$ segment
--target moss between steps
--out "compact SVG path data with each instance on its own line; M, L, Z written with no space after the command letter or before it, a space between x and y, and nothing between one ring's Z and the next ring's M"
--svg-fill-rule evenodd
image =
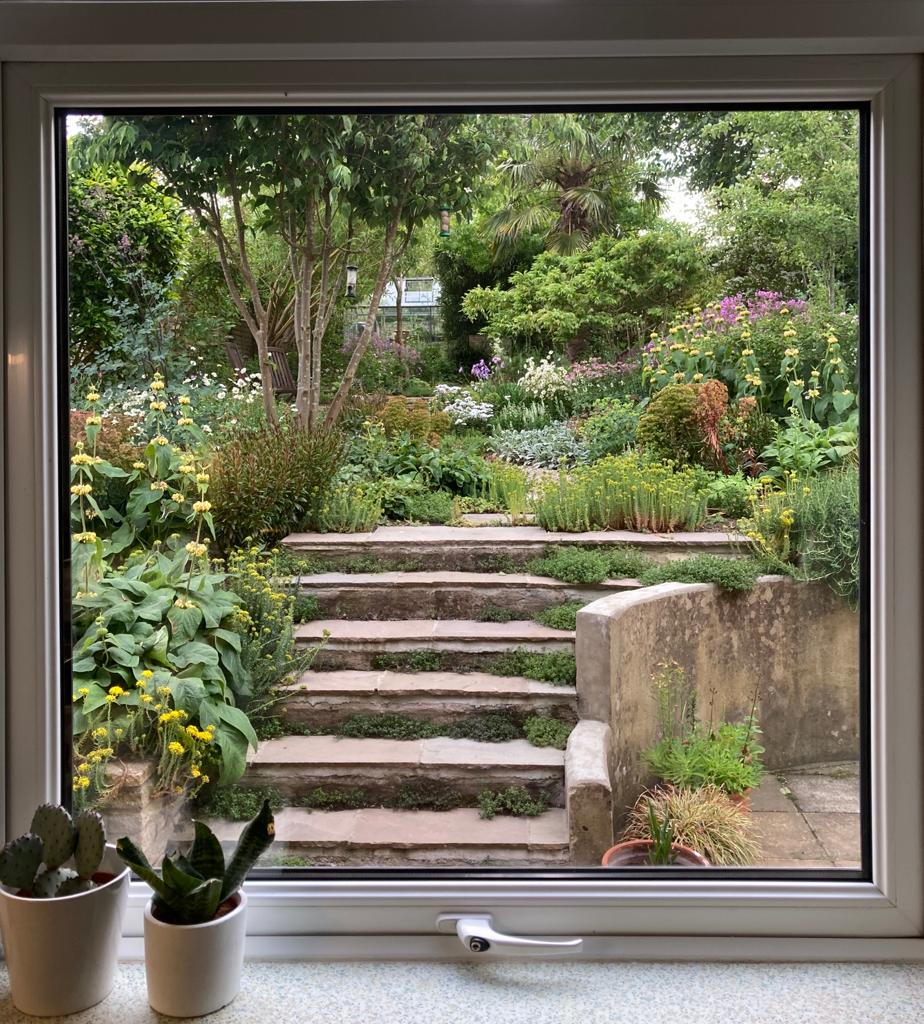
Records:
M576 664L574 656L565 652L532 652L520 647L510 651L491 656L485 656L479 663L478 670L501 676L517 676L560 685L576 685ZM398 654L376 654L371 660L372 669L410 672L447 671L466 672L465 668L450 663L440 652L430 649L420 649Z

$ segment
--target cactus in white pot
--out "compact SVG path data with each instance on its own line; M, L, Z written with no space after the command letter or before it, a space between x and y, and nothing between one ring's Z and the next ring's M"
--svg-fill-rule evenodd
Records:
M0 929L9 970L12 1000L19 1010L39 1017L77 1012L97 1003L111 991L128 885L128 871L106 844L102 818L94 811L84 811L74 820L65 808L51 803L38 806L27 833L10 841L0 852ZM89 959L72 956L76 948L92 948L94 955Z

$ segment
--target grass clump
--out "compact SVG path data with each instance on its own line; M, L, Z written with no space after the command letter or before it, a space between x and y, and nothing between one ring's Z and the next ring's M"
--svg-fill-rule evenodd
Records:
M559 685L576 685L576 663L574 655L564 652L532 652L519 647L511 651L502 653L485 665L485 670L492 674L503 676L518 676Z
M540 716L531 716L524 722L524 730L526 737L532 745L539 747L551 747L562 750L566 747L568 738L575 725L565 722L558 719Z
M543 813L548 805L548 798L543 794L534 799L522 786L511 786L499 791L486 790L479 794L478 803L481 818L489 820L500 814L519 817L535 817Z
M574 631L576 627L576 614L584 606L584 602L565 602L558 605L545 609L534 616L536 622L549 628L570 631Z
M666 582L701 583L712 583L725 590L736 591L745 591L753 588L763 568L757 560L750 558L729 559L705 554L660 565L652 565L637 577L644 587Z
M326 533L346 533L369 532L374 529L383 515L383 510L380 489L362 484L338 484L326 496L314 519L314 527L317 532Z
M364 790L360 788L354 788L343 790L329 790L322 787L317 787L307 794L302 801L302 806L308 809L330 811L353 809L369 806L369 800Z
M386 653L374 655L371 661L371 668L378 670L405 671L413 672L441 671L443 667L443 658L440 652L425 648L412 651L399 653Z
M463 796L445 785L428 779L403 784L386 804L392 808L399 810L423 810L442 811L451 810L464 805L465 801Z
M258 814L264 802L268 800L273 811L281 810L285 805L285 800L280 791L274 788L233 785L222 788L217 788L203 801L199 802L199 812L205 816L237 821L251 820Z
M673 841L703 854L711 864L716 866L753 864L759 853L752 817L741 806L731 801L721 789L713 785L706 785L696 789L685 787L668 787L644 793L630 814L623 839L651 839L649 807L657 820L670 822Z
M708 503L695 473L687 470L675 470L673 464L647 460L635 452L623 455L607 457L590 466L576 468L571 474L561 472L557 480L541 489L534 505L537 523L550 532L581 532L597 529L671 532L677 529L695 530L705 521Z

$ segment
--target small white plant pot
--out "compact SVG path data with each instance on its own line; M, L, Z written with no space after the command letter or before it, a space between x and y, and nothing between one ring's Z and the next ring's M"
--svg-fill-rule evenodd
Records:
M0 885L0 928L9 974L12 1002L21 1013L37 1016L55 1016L75 1013L99 1003L112 989L129 883L129 870L116 856L114 847L107 845L99 871L114 874L114 878L85 893L45 900L19 896L12 890Z
M241 890L234 898L238 901L233 910L212 921L196 925L173 925L158 920L152 913L152 900L145 907L144 924L145 963L149 1003L156 1012L175 1017L194 1017L206 1015L218 1010L232 1001L240 990L246 926L246 896Z

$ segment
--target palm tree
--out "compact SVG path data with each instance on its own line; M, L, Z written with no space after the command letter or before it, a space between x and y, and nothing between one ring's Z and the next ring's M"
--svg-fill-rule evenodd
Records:
M664 200L656 179L646 174L639 162L626 120L616 122L611 115L594 116L559 113L529 116L527 134L511 156L497 167L507 181L511 194L510 203L487 220L499 252L514 246L525 234L542 233L546 249L565 255L583 248L598 234L621 234L623 217L637 204L654 213Z

